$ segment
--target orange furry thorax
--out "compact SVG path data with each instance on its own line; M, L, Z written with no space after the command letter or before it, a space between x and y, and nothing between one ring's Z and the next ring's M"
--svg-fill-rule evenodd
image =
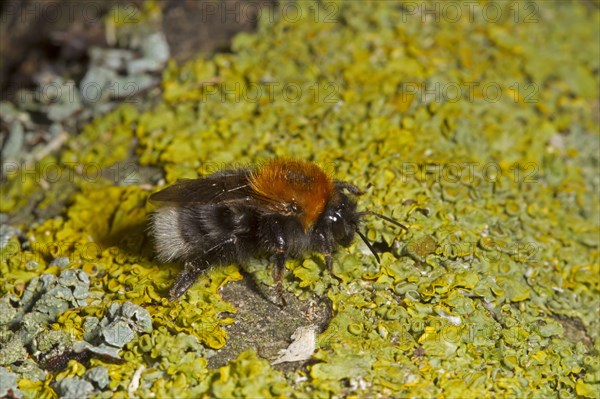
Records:
M271 161L253 172L250 179L250 183L253 190L262 197L281 204L284 208L279 210L286 214L297 214L306 232L312 226L324 210L333 193L333 182L322 169L315 164L306 161L281 159Z

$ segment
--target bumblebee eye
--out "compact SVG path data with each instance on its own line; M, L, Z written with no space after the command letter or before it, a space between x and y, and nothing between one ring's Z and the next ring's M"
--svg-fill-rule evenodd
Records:
M333 234L335 238L338 238L343 236L345 231L344 224L341 220L335 216L331 217L332 222L331 226Z
M342 216L341 212L338 210L329 215L328 220L330 221L331 231L335 240L344 247L348 246L351 242L354 235L355 227L352 227L352 224Z

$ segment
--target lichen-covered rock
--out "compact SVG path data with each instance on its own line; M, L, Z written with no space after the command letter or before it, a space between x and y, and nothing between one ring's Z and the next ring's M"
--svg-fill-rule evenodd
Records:
M71 350L73 344L71 336L66 332L59 330L53 330L49 331L45 331L35 336L31 343L32 354L36 359L44 364L47 360L60 355Z
M93 384L79 377L74 377L68 377L63 379L55 384L55 389L58 395L62 398L77 399L88 398L94 389Z
M11 334L10 338L6 340L0 340L2 344L2 348L0 350L0 366L6 366L26 359L27 352L19 335L15 334Z
M41 170L54 161L64 173L73 171L75 190L63 215L21 227L22 235L4 232L0 272L0 290L22 299L8 304L15 309L23 343L40 334L39 321L56 318L54 327L74 332L76 348L125 359L123 363L103 363L111 381L102 394L128 395L130 383L140 397L152 396L445 397L483 396L597 397L600 343L598 314L599 276L598 123L599 11L587 2L486 2L446 6L438 2L280 2L275 15L263 15L256 33L236 36L230 53L198 58L181 65L169 61L160 83L161 93L145 108L124 104L83 127L56 159L40 161ZM226 326L236 322L236 304L223 301L219 288L243 277L237 265L209 269L179 302L164 299L180 266L155 262L143 226L152 208L146 201L151 187L135 184L142 166L164 171L151 182L170 183L232 166L251 164L278 156L292 156L316 161L337 177L366 189L358 208L385 214L407 225L408 232L366 215L360 228L382 256L379 265L361 241L335 252L332 277L319 254L288 262L284 287L289 294L328 296L334 313L329 325L317 337L312 366L280 373L258 354L244 351L225 366L211 371L206 358L225 347L234 355L248 336L228 334ZM3 188L0 212L13 213L24 207L24 197L45 199L37 172L14 171ZM260 259L245 264L258 286L273 285L268 260ZM82 395L88 392L82 364L71 362L59 383L69 378ZM89 291L76 273L61 284L57 259L68 257L68 267L89 273ZM46 391L25 377L21 383L31 397ZM161 63L166 53L160 45L142 56ZM144 48L135 26L123 26L126 38L137 37L136 48ZM106 61L127 65L129 56L118 53ZM133 63L134 71L147 70L154 62ZM104 171L95 179L94 167ZM243 304L254 303L250 294ZM53 244L67 244L59 251Z
M84 379L92 383L97 390L103 390L109 385L110 381L108 371L105 367L99 366L90 369L86 371L84 375Z
M48 373L44 370L35 362L31 360L27 359L17 364L12 364L11 369L13 372L18 374L20 379L24 379L25 378L35 383L36 382L42 381L46 378Z
M17 375L11 373L8 369L4 367L0 367L0 397L8 397L21 398L23 395L19 389L17 385Z
M4 298L0 299L0 327L9 325L13 322L17 314L17 311L14 306L11 305L8 300L3 300Z

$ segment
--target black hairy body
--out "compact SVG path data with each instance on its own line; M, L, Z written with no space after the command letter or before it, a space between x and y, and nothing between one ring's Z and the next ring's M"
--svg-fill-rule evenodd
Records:
M151 195L150 200L160 207L153 215L151 231L155 241L158 258L162 261L179 261L184 263L184 269L178 276L170 292L171 301L178 298L192 285L202 271L211 266L235 263L242 264L252 257L261 256L270 256L275 266L274 277L281 297L283 273L286 259L317 252L323 253L329 270L332 264L332 253L336 246L349 246L358 230L361 214L356 211L356 202L352 196L362 194L359 189L348 183L332 180L314 164L300 161L276 160L261 168L253 169L225 170L199 179L181 180L163 190Z

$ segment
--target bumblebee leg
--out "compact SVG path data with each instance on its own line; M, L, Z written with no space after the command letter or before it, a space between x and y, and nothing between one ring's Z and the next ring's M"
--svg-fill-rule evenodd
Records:
M208 263L203 267L199 267L194 264L190 262L185 262L184 270L179 273L173 285L170 290L169 295L169 301L173 301L177 299L186 292L197 279L203 270L204 270L208 267Z
M285 306L286 302L283 296L283 286L282 284L284 275L286 256L288 248L288 244L284 230L284 226L287 221L277 216L275 217L266 217L262 219L259 234L269 252L273 253L273 261L274 265L273 272L273 278L275 282L278 295L279 303Z
M186 292L197 279L203 271L207 269L212 263L209 259L218 259L221 252L229 245L234 245L238 237L234 236L207 250L197 258L191 261L185 262L184 270L179 273L170 291L169 301L174 301Z
M327 270L331 273L332 271L332 267L333 261L332 256L330 252L325 252L327 253L324 253L325 262Z
M340 282L343 282L343 280L337 276L333 274L332 269L333 260L331 252L325 252L324 255L326 267L329 272L330 275L334 278Z
M285 268L285 253L282 251L278 251L274 257L275 262L275 266L273 270L273 277L276 284L276 288L279 301L284 306L288 305L283 295L283 280Z

